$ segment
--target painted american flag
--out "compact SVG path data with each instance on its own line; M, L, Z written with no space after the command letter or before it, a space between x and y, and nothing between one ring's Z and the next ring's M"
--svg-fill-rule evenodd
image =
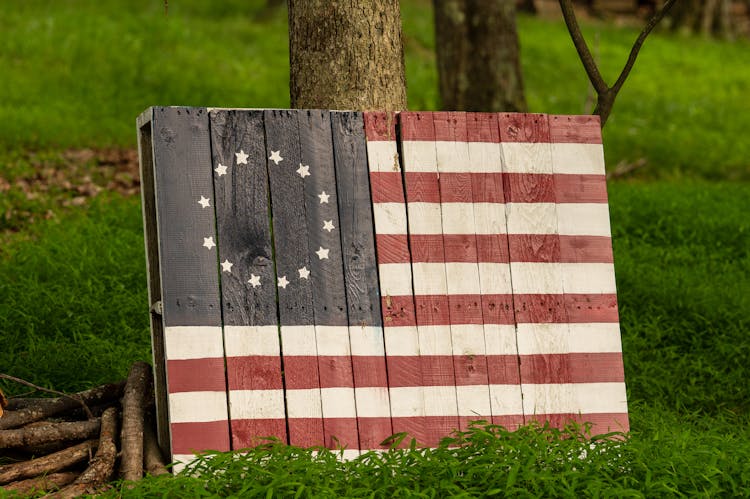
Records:
M173 460L188 461L194 451L239 449L262 443L268 435L294 445L342 449L346 458L379 447L393 433L406 432L421 444L431 446L455 429L465 429L471 420L486 420L512 428L536 419L560 426L572 420L593 423L593 432L628 431L628 423L602 147L598 119L586 116L468 113L365 113L298 110L199 110L183 108L154 108L152 118L154 183L164 328L165 392Z

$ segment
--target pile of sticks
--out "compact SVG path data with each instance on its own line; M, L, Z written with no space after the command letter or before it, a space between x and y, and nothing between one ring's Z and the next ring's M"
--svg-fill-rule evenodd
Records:
M145 474L158 475L168 473L156 440L151 413L153 409L152 368L144 362L136 362L131 368L127 380L56 398L19 398L6 400L0 418L0 462L9 463L0 465L0 491L14 491L22 495L52 492L48 497L67 498L103 491L112 479L139 480Z

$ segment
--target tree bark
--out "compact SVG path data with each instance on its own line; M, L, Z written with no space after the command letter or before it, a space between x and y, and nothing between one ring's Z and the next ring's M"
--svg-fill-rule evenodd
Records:
M27 447L43 445L63 441L88 439L94 436L99 431L100 425L100 420L88 420L90 421L50 423L9 430L0 430L0 449L19 447Z
M144 431L144 470L148 475L156 476L169 473L165 465L164 459L162 455L154 432L152 426L147 425Z
M136 362L131 367L126 384L122 401L123 421L121 435L122 456L120 466L120 472L124 480L134 481L142 478L143 467L144 416L146 395L151 383L151 366L144 362Z
M700 33L705 36L717 36L730 39L735 33L732 25L730 12L731 0L681 0L675 7L669 17L673 29L682 30L693 33Z
M2 487L3 490L15 492L20 495L30 495L45 492L62 487L69 484L75 480L78 474L74 472L64 472L60 473L54 473L34 478L19 481L11 483Z
M42 457L28 461L2 466L0 468L0 484L26 478L35 477L42 474L58 471L89 458L92 451L97 447L97 440L90 440L64 450Z
M525 111L526 107L520 63L519 44L515 20L515 0L433 0L435 16L436 45L440 92L443 109L466 111Z
M348 109L355 110L404 110L407 106L399 0L372 0L365 2L347 2L324 0L288 0L290 53L290 94L292 108Z

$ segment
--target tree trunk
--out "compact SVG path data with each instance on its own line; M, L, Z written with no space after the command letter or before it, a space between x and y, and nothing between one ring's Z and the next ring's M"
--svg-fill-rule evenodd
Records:
M290 91L292 108L305 108L369 110L405 110L407 105L399 4L397 0L372 0L365 2L345 2L325 0L288 0L290 52Z
M443 109L466 111L526 111L526 106L520 65L519 44L515 21L515 2L511 0L433 0L435 15L436 45L440 92Z
M693 33L700 33L705 36L717 36L730 39L735 33L731 21L731 0L682 0L675 7L669 17L673 29L681 30Z

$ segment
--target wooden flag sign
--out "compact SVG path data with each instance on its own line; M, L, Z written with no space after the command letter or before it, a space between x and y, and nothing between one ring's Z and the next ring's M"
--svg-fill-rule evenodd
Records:
M293 445L341 449L346 458L380 447L389 436L405 431L421 445L433 446L453 430L467 428L471 420L486 420L512 429L536 419L559 427L571 421L593 423L593 433L629 430L600 127L596 117L448 112L367 113L300 110L243 110L188 108L150 108L138 120L144 215L160 442L176 462L189 461L195 451L243 449L274 438Z

